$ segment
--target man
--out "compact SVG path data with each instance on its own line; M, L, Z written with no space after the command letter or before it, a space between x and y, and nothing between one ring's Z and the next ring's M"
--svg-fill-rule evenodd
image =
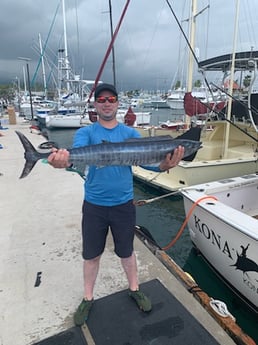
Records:
M139 290L136 257L133 249L134 231L136 220L136 214L133 202L133 174L130 166L111 166L103 167L89 166L84 186L85 193L83 205L82 226L82 234L84 285L84 297L74 316L75 325L82 325L87 319L93 303L93 291L99 268L100 259L105 247L106 239L109 228L112 233L114 241L114 251L119 256L129 284L129 296L135 301L139 308L145 312L151 311L151 300ZM95 91L95 100L94 105L98 115L98 121L90 125L79 129L75 134L73 147L78 147L100 143L104 141L119 142L132 138L139 138L140 134L134 129L118 122L116 116L118 105L118 95L114 86L109 84L100 84ZM178 147L174 152L173 156L169 155L156 167L144 167L144 168L160 172L175 167L183 157L184 147ZM69 162L69 154L67 150L60 149L53 152L48 159L49 163L56 168L67 168L71 166Z

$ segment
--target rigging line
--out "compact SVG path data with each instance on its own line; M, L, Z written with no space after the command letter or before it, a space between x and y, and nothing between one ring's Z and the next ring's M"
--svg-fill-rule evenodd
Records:
M185 64L181 63L181 55L183 55L182 61L184 60L185 52L185 47L186 46L182 47L182 36L179 32L179 42L178 57L177 62L178 60L177 69L173 79L172 80L171 85L171 89L175 89L176 83L177 83L176 80L177 77L180 83L179 88L180 86L182 89L183 84L183 79L184 65ZM182 19L186 2L185 0L184 5L182 8L182 12L181 17ZM181 19L181 24L186 21L182 20Z
M183 29L169 1L170 0L165 0L171 11L179 27L179 28L183 35L190 50L197 65L199 68L199 62L195 53ZM202 75L206 85L208 89L212 96L213 98L213 93L208 82L203 70L199 70ZM210 6L208 5L197 14L196 16L200 14Z
M141 199L134 202L135 205L138 206L142 206L164 198L178 194L185 190L189 191L190 190L195 190L201 192L205 191L202 189L191 188L187 187L188 188L179 188L178 190L167 193L153 198L147 199Z
M95 90L101 75L105 65L113 46L117 35L121 25L123 19L127 9L130 2L130 0L127 0L126 4L124 8L121 16L117 26L115 30L114 34L111 40L105 55L102 63L99 70L95 80L95 82L91 90L90 94L88 98L88 102L90 102L90 100Z
M46 48L50 35L51 31L52 31L55 20L56 19L57 13L59 9L61 0L57 6L55 14L52 22L51 25L48 35L41 53L40 56L36 70L34 74L31 82L31 86L33 86L34 83L40 66L42 62L42 58L44 55Z
M53 74L53 82L55 86L56 88L57 86L57 84L54 78L54 75L53 71L56 66L55 66L53 62L49 63L48 59L46 59L46 63L50 71L46 81L46 85L49 85L50 79ZM40 51L37 46L32 46L32 49L38 54L40 54ZM46 57L46 54L45 55Z
M170 10L172 13L179 27L179 28L183 35L192 54L198 66L199 64L199 63L195 53L182 27L172 7L169 1L167 0L165 0L170 9Z
M116 59L114 45L113 43L112 50L112 62L113 80L113 84L115 87L116 89ZM114 33L113 32L113 19L112 8L112 4L111 0L109 0L109 12L110 26L111 40L112 38Z
M152 35L150 39L148 47L147 47L145 55L143 61L143 69L145 69L147 65L147 61L150 54L151 47L155 36L157 31L157 29L162 13L163 8L162 7L158 14L158 17L155 23L154 29L152 33Z
M207 31L206 41L205 52L206 59L207 59L208 45L209 42L208 41L209 36L210 20L210 11L208 11L207 26L208 30ZM207 7L210 8L210 0L208 2L208 3Z
M230 94L224 89L216 85L215 83L211 82L211 86L212 85L219 89L219 90L224 92L227 96L232 98L235 101L239 103L245 107L247 111L248 110L249 110L255 113L255 115L258 115L258 109L251 105L251 107L247 106L249 105L247 104L239 99L238 99L232 95Z
M222 120L224 120L229 123L236 128L249 137L256 142L258 142L258 138L257 140L254 136L247 132L243 129L237 125L232 121L227 118L221 111L217 111L217 110L212 108L209 104L206 104L202 102L199 100L200 103L207 107L210 111L214 113L218 116L220 116ZM212 83L211 83L211 84L215 85ZM231 95L230 97L232 97Z
M247 0L247 1L243 7L244 13L245 22L247 23L247 31L249 39L250 40L248 41L253 43L252 46L256 46L256 38L254 26L254 23L256 19L253 19L253 14L257 15L256 14L256 12L252 5L252 10L250 10L250 2Z

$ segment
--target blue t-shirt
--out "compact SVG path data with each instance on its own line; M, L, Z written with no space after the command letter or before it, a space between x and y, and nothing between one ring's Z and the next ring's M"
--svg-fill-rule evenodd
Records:
M84 196L85 200L96 205L111 206L122 204L133 199L133 175L131 166L107 166L103 167L89 166L89 167L84 186ZM96 122L91 125L83 127L76 131L73 144L73 148L102 143L103 141L118 142L124 141L130 138L139 138L140 135L134 128L126 126L119 122L116 127L109 129L102 126L97 122Z

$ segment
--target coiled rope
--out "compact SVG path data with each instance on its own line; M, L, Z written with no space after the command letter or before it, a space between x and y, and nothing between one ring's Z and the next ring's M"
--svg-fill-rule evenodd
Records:
M227 306L224 302L219 300L215 300L211 298L210 303L209 303L213 310L222 317L230 317L234 320L232 321L236 321L235 317L229 312Z

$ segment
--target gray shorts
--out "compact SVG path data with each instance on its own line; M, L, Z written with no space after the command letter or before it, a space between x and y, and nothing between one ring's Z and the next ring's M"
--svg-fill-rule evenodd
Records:
M133 199L124 204L115 206L101 206L92 204L84 200L83 206L82 227L82 235L83 259L87 260L92 259L102 254L105 247L108 230L110 229L113 237L115 253L121 258L126 258L131 256L133 252L134 233L136 221L136 213L135 206L133 203Z

